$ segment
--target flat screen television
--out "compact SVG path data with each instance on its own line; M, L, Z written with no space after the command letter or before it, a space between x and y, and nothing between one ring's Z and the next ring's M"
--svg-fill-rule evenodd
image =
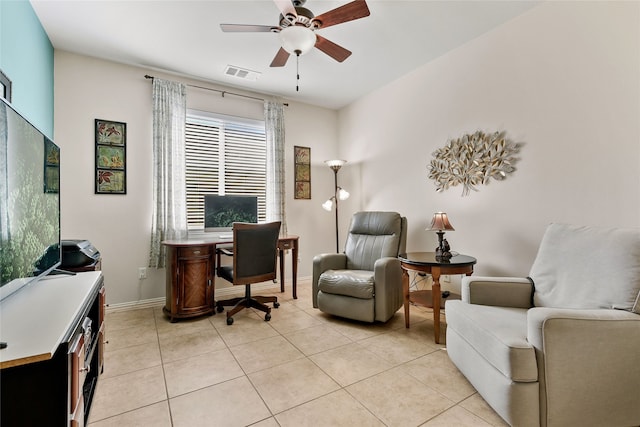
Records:
M227 232L231 230L233 222L238 222L257 223L258 215L258 203L257 196L211 195L204 195L204 224L206 232L217 231Z
M60 148L17 112L4 99L0 99L0 301L32 282L49 273L61 263L60 229Z

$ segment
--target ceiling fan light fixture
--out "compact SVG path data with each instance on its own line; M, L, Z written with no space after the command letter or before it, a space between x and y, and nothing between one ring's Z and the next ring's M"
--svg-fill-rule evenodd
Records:
M316 40L316 35L311 29L297 25L296 25L281 29L279 34L282 47L284 49L291 54L302 55L310 51L315 46Z

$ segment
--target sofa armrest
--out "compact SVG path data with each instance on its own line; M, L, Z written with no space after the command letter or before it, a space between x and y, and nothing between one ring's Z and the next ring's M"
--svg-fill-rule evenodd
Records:
M546 407L547 419L554 419L560 425L578 424L583 425L636 425L640 417L640 406L638 402L637 386L640 382L640 371L638 367L638 356L640 352L640 315L628 311L609 309L563 309L543 307L529 309L527 316L528 340L535 348L542 394L541 403ZM607 411L598 411L593 408L607 408Z
M636 328L639 335L640 333L640 315L628 311L611 309L573 309L542 307L534 307L527 311L527 331L528 341L537 348L544 352L546 346L558 340L565 342L582 341L587 340L600 348L602 344L597 336L596 328L608 330L606 340L615 340L620 339L620 346L608 347L611 351L616 352L626 347L625 343L630 337L622 336L617 330L625 325ZM640 334L637 339L633 344L640 355Z
M461 296L463 301L473 304L520 308L530 308L532 304L533 286L530 280L526 278L512 277L498 277L466 276L462 278L461 289Z
M346 268L347 259L345 253L327 253L316 255L313 259L313 267L312 290L313 307L316 308L318 307L317 303L318 283L320 275L327 270L340 270Z

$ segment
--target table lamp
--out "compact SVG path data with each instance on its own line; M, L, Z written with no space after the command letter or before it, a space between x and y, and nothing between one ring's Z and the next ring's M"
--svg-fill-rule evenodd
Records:
M452 257L449 244L445 238L444 240L444 231L454 231L454 229L449 221L446 213L442 212L437 212L433 215L430 227L426 230L435 231L438 236L438 246L435 251L436 253L436 258L444 260L448 260Z

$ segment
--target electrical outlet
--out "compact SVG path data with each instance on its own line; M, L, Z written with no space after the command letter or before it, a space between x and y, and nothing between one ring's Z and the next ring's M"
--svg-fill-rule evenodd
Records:
M138 278L141 279L146 279L147 277L147 271L146 267L140 267L138 271Z
M443 275L442 277L441 275L442 282L445 283L449 283L451 282L451 278L450 275Z

